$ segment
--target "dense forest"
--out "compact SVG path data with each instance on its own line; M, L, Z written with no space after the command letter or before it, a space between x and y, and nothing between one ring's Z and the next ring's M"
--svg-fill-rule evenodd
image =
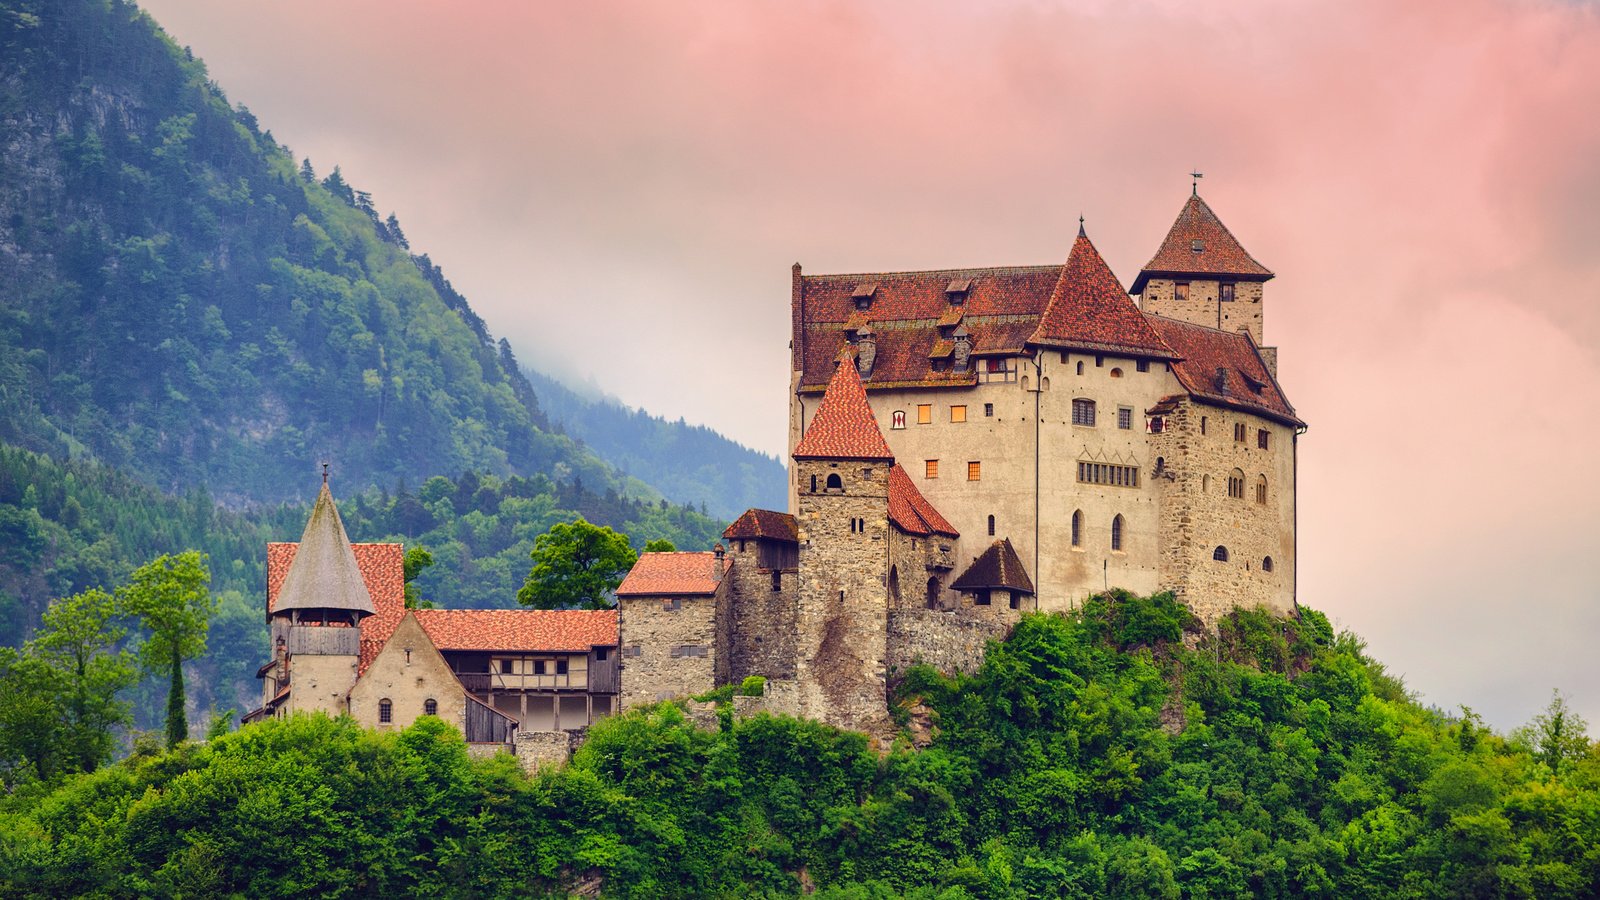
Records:
M309 515L309 505L294 503L234 511L218 506L200 487L183 497L170 497L111 468L89 461L59 462L47 456L0 444L0 637L0 645L21 643L29 634L48 601L92 589L114 590L134 569L160 555L193 548L208 556L212 592L217 598L206 655L190 664L194 715L207 708L244 710L260 701L254 673L268 647L264 611L266 542L298 540ZM580 479L558 483L542 475L501 477L468 471L453 480L435 476L410 491L403 482L339 499L342 514L352 541L396 541L430 550L436 563L419 574L415 583L423 598L440 606L511 607L529 569L533 539L557 523L582 518L630 534L635 551L658 538L686 548L710 547L723 524L685 507L590 491ZM147 729L158 721L166 686L158 682L139 685L134 703L135 725Z
M577 439L623 471L642 480L679 502L702 505L712 516L731 521L750 508L785 510L787 474L782 461L742 446L705 427L689 425L682 418L674 422L639 409L630 409L607 395L588 396L549 377L527 369L526 373L551 423Z
M266 723L165 754L148 749L113 767L47 784L17 784L0 809L0 896L561 896L581 887L612 897L750 897L885 898L1162 897L1588 897L1600 892L1600 753L1558 697L1523 730L1498 736L1465 709L1457 716L1422 707L1348 634L1334 635L1322 615L1303 609L1297 621L1241 611L1201 638L1172 598L1110 594L1070 616L1030 614L975 674L949 678L918 668L902 679L897 709L913 727L889 754L874 753L864 736L765 714L700 731L671 703L635 710L597 725L569 767L526 778L511 758L471 760L458 732L427 717L403 733L376 733L321 716Z
M347 485L368 486L472 470L500 475L540 473L653 500L661 495L626 478L563 435L552 432L507 342L497 341L426 254L413 255L397 218L381 216L373 198L350 183L337 167L322 173L294 157L243 108L233 109L200 62L173 44L147 16L125 0L3 0L0 17L0 440L63 458L91 455L170 492L203 487L226 504L311 498L317 462L331 460Z

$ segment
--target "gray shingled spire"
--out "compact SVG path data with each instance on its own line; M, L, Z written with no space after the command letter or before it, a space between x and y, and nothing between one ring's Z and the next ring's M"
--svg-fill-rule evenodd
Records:
M297 609L325 609L348 610L368 615L375 615L375 609L328 487L324 483L274 605L274 613Z

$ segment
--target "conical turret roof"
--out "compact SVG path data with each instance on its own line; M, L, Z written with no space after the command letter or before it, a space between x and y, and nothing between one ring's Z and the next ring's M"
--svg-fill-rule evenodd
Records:
M1046 308L1028 343L1045 346L1128 352L1136 355L1170 359L1176 357L1131 300L1082 228L1061 271Z
M1141 294L1149 277L1174 276L1216 276L1227 275L1249 280L1265 281L1273 277L1273 273L1249 254L1204 201L1195 191L1188 199L1159 249L1135 279L1130 293Z
M832 458L870 460L893 460L893 454L884 438L868 403L865 389L853 360L847 356L839 361L818 410L793 453L795 459Z
M323 483L311 515L272 609L275 614L293 609L326 609L347 610L369 615L376 612L350 543L327 484Z

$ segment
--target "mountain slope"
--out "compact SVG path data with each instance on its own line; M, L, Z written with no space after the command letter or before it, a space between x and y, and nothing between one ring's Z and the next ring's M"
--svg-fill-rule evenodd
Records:
M702 505L714 517L731 520L748 508L784 509L786 502L786 470L781 461L738 444L704 426L690 426L681 419L675 422L627 407L611 396L588 397L549 377L530 370L525 372L552 424L576 438L617 467L655 487L675 502Z
M62 457L90 454L170 491L206 485L217 498L234 503L307 496L315 486L315 462L330 459L346 485L369 485L467 470L580 478L591 488L654 498L565 437L543 430L543 416L506 343L498 343L426 256L412 257L395 218L380 219L369 195L351 188L337 169L319 181L242 108L234 110L197 60L171 42L147 15L121 0L0 1L0 439Z

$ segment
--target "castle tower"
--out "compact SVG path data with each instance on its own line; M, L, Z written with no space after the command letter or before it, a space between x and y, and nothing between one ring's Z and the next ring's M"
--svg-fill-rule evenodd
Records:
M893 456L872 414L857 367L846 353L834 372L820 406L794 450L797 492L796 513L800 555L795 656L799 714L850 729L880 734L887 730L886 681L888 598L885 579L889 552L889 483Z
M1139 296L1143 312L1226 331L1247 333L1258 346L1264 345L1263 304L1263 284L1275 276L1244 249L1196 191L1186 202L1157 252L1136 277L1129 293ZM1276 348L1263 348L1262 353L1272 371L1276 369Z
M286 711L322 711L334 716L346 710L347 696L357 680L362 619L376 612L330 492L325 480L269 616L274 659L279 674L269 682L269 689L288 690Z

